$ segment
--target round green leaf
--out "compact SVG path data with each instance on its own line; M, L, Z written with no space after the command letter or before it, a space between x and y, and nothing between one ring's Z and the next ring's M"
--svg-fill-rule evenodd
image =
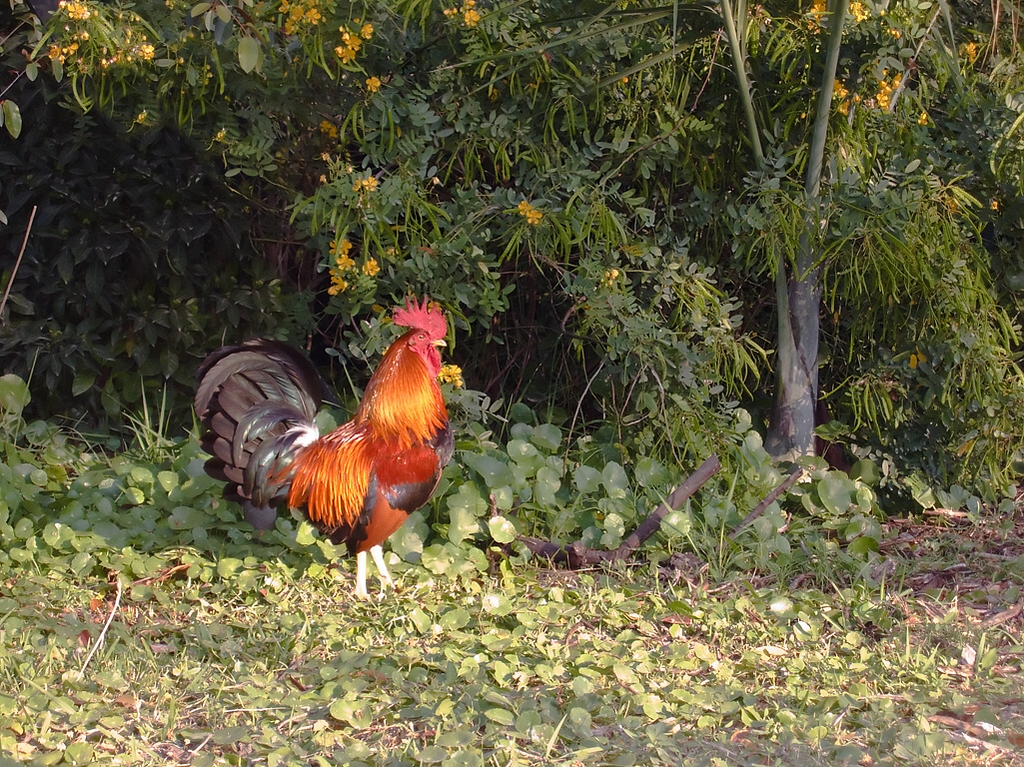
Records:
M315 528L304 520L296 529L296 543L303 546L313 545L316 540Z
M484 714L488 719L504 726L512 726L515 721L514 715L508 710L500 708L491 708L484 711Z
M228 745L242 741L247 743L248 739L248 728L244 726L232 726L218 730L212 734L212 741L218 745Z
M515 527L511 521L505 517L501 516L494 516L489 519L488 524L489 530L491 537L495 542L503 544L512 542L516 537L516 531Z
M225 557L217 562L217 571L219 576L223 578L228 578L232 576L242 568L243 564L240 559L229 557Z
M68 745L64 753L64 762L75 767L79 765L87 765L92 762L93 754L93 748L91 744L83 742L76 742Z
M16 416L21 414L22 410L27 406L31 399L28 386L21 378L13 374L0 375L0 408Z
M624 498L628 490L629 484L627 476L622 466L616 462L609 462L605 467L601 474L601 480L609 496L613 498Z
M443 628L451 630L456 629L460 629L468 624L470 620L470 614L463 608L459 607L448 611L441 615L438 621L439 625Z
M562 437L561 430L553 424L542 424L534 428L531 440L534 444L549 451L557 451L561 445Z
M485 611L489 614L497 616L507 615L511 611L512 607L511 601L505 596L501 594L486 594L482 600L482 604Z
M818 482L816 487L819 499L826 510L835 515L842 514L848 510L852 502L852 496L856 489L854 483L846 477L834 472L827 474Z
M423 764L429 764L441 762L448 757L448 753L446 749L440 746L432 745L424 748L414 757L417 761Z
M329 708L330 715L336 719L357 728L363 728L369 726L372 721L372 717L370 713L366 708L365 703L343 699L336 699L331 704Z
M157 480L164 491L169 492L178 485L178 476L176 472L164 470L159 472L157 475Z
M468 465L482 477L489 488L495 488L510 485L514 482L513 474L507 465L493 456L478 454L465 455L464 462Z
M634 474L639 485L643 487L650 487L659 485L668 481L668 472L664 466L656 460L650 457L646 456L638 460L634 470Z
M582 465L577 467L574 473L574 481L577 489L582 493L593 493L600 487L601 477L601 472L594 468L586 465Z

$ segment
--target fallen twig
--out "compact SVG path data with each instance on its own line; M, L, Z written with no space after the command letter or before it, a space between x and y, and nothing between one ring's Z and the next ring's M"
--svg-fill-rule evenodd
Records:
M118 609L122 594L122 588L120 578L116 576L117 591L114 603L109 615L104 626L87 656L79 672L79 681L83 678L86 669L92 658L96 652L103 643L107 632Z
M564 564L573 569L600 563L619 561L627 558L658 530L662 521L667 514L678 508L712 476L722 468L717 455L712 455L660 504L647 517L615 550L601 550L588 548L580 541L565 546L552 542L524 536L519 538L533 554L546 558L557 564Z
M37 210L37 206L33 206L28 222L22 244L13 268L6 288L0 303L0 319L2 319L4 309L8 300L13 284L16 275L24 254Z
M803 476L804 472L803 468L797 467L790 474L786 479L766 496L736 527L728 536L731 541L737 536L739 532L761 515L767 507L786 491Z
M180 563L164 569L155 575L143 577L136 580L131 583L132 586L145 585L150 585L154 583L162 582L170 578L177 573L188 570L191 566L189 563Z
M971 516L970 512L955 509L941 508L932 508L923 510L923 514L929 516L939 516L952 519L959 520L967 519Z
M1014 605L1007 609L988 617L979 623L979 627L983 629L988 629L1006 622L1018 616L1024 609L1024 601L1019 601Z

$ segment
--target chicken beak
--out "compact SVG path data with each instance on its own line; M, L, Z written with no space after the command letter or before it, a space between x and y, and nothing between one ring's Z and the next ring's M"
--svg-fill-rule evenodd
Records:
M431 342L433 346L440 347L446 347L447 345L446 341L443 339L439 339Z

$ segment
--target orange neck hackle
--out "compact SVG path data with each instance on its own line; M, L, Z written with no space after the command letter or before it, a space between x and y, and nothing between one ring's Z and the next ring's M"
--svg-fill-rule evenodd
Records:
M428 368L429 364L413 346L419 331L414 329L409 331L392 344L370 379L354 420L359 423L365 422L371 425L376 438L400 444L404 449L416 442L428 439L447 423L447 412L436 378L436 373Z

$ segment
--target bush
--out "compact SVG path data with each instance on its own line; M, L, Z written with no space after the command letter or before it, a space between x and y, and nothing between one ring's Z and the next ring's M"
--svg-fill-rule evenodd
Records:
M263 333L285 337L303 334L310 324L305 298L283 284L273 272L255 239L254 204L232 194L193 146L173 129L121 131L98 115L78 115L62 107L45 87L26 87L18 94L24 116L23 134L0 153L0 162L12 170L0 187L9 225L0 229L0 252L7 269L0 275L6 287L33 207L38 210L0 327L0 367L31 382L33 416L65 415L85 431L123 425L122 411L135 412L166 397L175 424L191 425L189 410L197 361L219 344Z

